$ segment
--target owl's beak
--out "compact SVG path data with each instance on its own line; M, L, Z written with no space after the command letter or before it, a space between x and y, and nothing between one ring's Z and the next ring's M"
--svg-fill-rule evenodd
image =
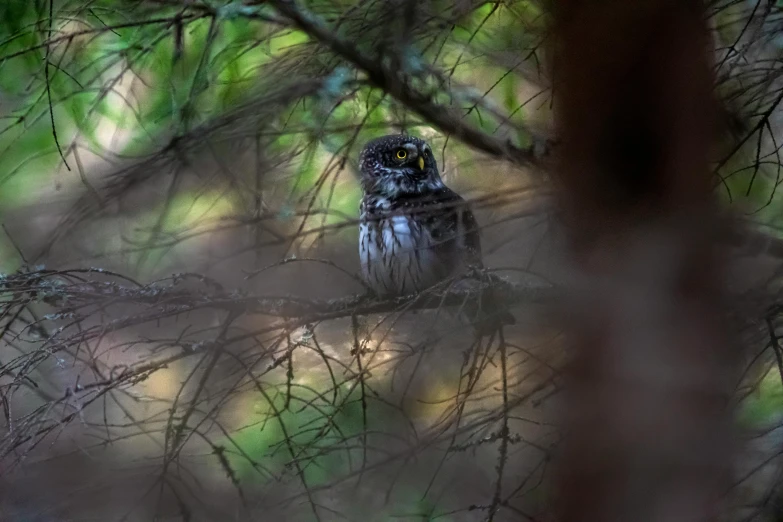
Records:
M418 165L420 169L420 170L424 170L425 166L425 161L423 157L421 156L419 156L418 161Z

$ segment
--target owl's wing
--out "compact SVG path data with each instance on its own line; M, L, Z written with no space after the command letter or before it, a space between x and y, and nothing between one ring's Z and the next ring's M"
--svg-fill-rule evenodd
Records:
M465 248L465 261L470 267L483 268L482 254L481 249L479 227L474 215L466 201L457 194L452 192L451 201L455 205L451 220L455 227L457 248ZM465 312L470 319L477 331L483 335L494 332L498 328L504 325L512 325L516 323L515 317L504 307L499 308L496 304L493 289L490 287L481 293L478 303L466 303ZM489 279L493 279L492 275L488 274Z
M465 201L460 197L465 204L457 208L460 223L461 233L467 253L467 258L470 265L480 268L483 267L482 254L480 239L479 227L474 215Z
M433 216L435 223L433 235L443 242L439 248L443 255L450 256L452 260L461 258L467 265L482 268L482 256L478 223L468 204L461 196L447 188L443 188L434 199L438 204L442 204L444 208L437 211L437 216Z

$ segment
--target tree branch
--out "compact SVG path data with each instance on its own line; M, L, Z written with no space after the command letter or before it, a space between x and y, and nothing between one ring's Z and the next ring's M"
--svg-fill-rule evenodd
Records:
M147 321L156 319L153 307L162 315L175 315L202 309L219 309L248 314L259 314L288 319L299 318L315 321L360 315L377 314L405 310L433 309L445 306L461 306L468 300L475 299L491 287L494 300L509 308L523 303L547 303L559 294L554 286L513 283L495 276L488 282L470 278L453 280L420 294L392 299L381 300L364 293L331 299L315 299L293 296L258 296L223 290L197 274L173 275L170 283L160 282L144 285L136 285L115 281L94 281L82 280L69 284L63 284L63 280L72 278L85 270L58 271L21 272L6 278L0 288L0 295L10 303L20 302L21 296L25 294L60 310L60 315L67 315L88 307L103 309L110 306L134 304L145 305ZM186 278L196 278L207 284L208 288L186 289L178 288Z
M279 12L289 18L298 28L326 46L333 52L365 73L370 83L385 92L443 132L454 136L473 147L491 155L508 159L517 164L537 166L548 153L552 143L529 130L533 144L525 148L521 148L508 141L490 135L468 124L452 108L436 103L427 95L417 91L399 77L395 71L391 71L383 65L383 60L367 56L354 45L328 29L324 22L311 13L301 9L293 0L276 0L271 2Z

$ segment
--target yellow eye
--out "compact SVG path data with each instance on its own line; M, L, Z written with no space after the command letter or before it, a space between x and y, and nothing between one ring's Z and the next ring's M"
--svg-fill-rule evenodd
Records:
M398 149L396 153L397 160L398 159L402 160L405 159L407 156L407 151L404 149Z

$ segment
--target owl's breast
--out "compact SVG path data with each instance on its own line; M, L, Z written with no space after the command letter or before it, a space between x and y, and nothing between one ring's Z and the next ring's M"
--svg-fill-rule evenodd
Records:
M406 295L419 292L441 281L452 274L459 263L453 255L449 255L450 245L439 237L438 230L428 225L428 220L416 219L415 215L395 215L380 217L364 212L360 221L360 232L359 245L362 274L365 281L377 294L384 296Z

